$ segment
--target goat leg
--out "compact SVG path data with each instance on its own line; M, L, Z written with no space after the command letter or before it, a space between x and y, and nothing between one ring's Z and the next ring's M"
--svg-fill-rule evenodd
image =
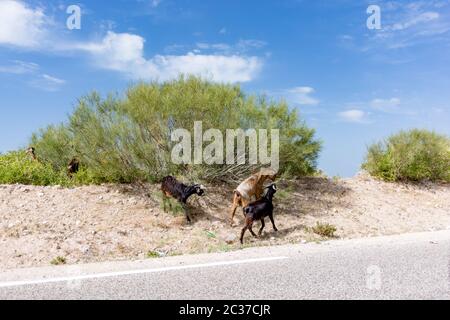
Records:
M167 198L164 193L164 191L162 197L163 204L163 208L164 212L167 212L166 205Z
M273 226L274 231L278 231L278 230L275 225L274 221L273 214L270 214L269 217Z
M191 220L188 214L187 206L186 203L183 202L181 203L185 214L186 219L188 223L191 223Z
M247 229L250 230L251 233L254 234L252 230L253 219L247 217L245 221L245 225L241 232L241 234L240 241L242 245L243 243L243 239L245 232Z
M257 237L257 236L254 232L252 228L253 226L253 221L252 221L249 226L248 228L251 233L253 236L253 237Z
M245 225L241 232L240 241L241 244L243 244L243 239L246 229L247 231L248 226L246 225Z
M231 210L230 225L231 226L233 225L235 213L238 206L234 201L233 206Z
M259 236L263 235L262 234L262 232L265 226L264 218L263 218L259 221L261 221L261 227L258 233Z

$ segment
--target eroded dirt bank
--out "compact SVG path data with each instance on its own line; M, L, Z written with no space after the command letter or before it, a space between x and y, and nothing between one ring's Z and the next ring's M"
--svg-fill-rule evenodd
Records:
M0 270L21 267L48 265L55 257L64 257L68 264L121 259L141 259L151 256L233 250L241 247L238 240L241 224L231 228L227 220L232 197L233 186L208 186L207 195L201 198L192 198L190 212L194 222L190 225L185 224L184 217L164 213L160 206L160 197L157 185L135 186L90 186L68 189L57 187L40 187L16 185L4 186L0 187ZM245 246L270 245L322 240L311 229L318 221L336 226L336 235L342 238L350 238L445 229L450 227L450 185L425 184L417 185L383 183L362 174L350 179L307 178L296 181L278 182L279 190L275 197L275 219L279 232L274 233L268 220L263 238L255 239L246 233ZM235 220L242 219L242 213L238 211ZM256 223L255 230L260 226Z

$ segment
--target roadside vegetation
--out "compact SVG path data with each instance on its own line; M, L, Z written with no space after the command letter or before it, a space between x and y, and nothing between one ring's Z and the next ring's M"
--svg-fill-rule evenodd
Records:
M16 151L4 155L0 155L0 183L3 184L16 184L14 183L29 185L65 185L68 183L68 179L64 173L56 171L49 163L43 163L33 160L23 151Z
M330 224L326 223L317 222L316 225L311 228L314 233L327 238L332 238L336 237L335 234L335 233L337 230L338 229L334 226Z
M422 181L426 180L436 182L450 182L450 137L425 130L414 129L407 131L402 131L389 137L385 140L369 146L365 161L361 167L366 170L373 176L386 181Z
M123 94L112 94L103 98L96 92L81 98L66 122L44 128L33 134L30 143L35 149L39 163L33 163L22 151L1 155L0 183L18 183L42 185L55 184L77 184L128 183L142 181L154 182L169 174L211 181L238 180L258 168L250 165L176 165L170 160L173 143L170 139L173 129L184 128L193 133L194 121L202 120L204 131L213 127L223 132L227 129L280 129L280 171L291 176L301 176L313 174L316 170L316 162L322 145L315 137L315 131L307 126L284 101L272 101L263 96L246 95L237 85L219 84L193 77L181 77L176 80L163 83L140 83L133 85ZM68 164L74 156L81 162L81 171L68 180L64 175ZM211 142L206 142L204 148Z
M53 265L65 265L67 261L65 260L67 259L61 256L57 256L56 258L52 259L50 263Z
M42 161L34 161L25 151L21 150L19 151L15 151L4 154L0 154L0 184L12 184L35 185L45 186L54 185L58 185L66 187L81 185L98 184L102 182L93 172L84 166L81 167L77 174L72 176L72 178L68 176L65 167L56 168L48 162Z

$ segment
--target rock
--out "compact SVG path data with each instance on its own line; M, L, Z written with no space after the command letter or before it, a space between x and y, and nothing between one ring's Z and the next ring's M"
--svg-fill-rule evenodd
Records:
M237 238L238 237L234 234L229 234L224 237L224 241L228 244L230 244L234 242Z
M83 246L80 248L80 251L84 254L88 254L90 250L90 247L87 245Z
M39 192L37 195L39 196L37 197L43 197L44 195L44 193L43 192Z
M166 256L168 252L166 251L156 250L155 252L157 253L159 257L164 257Z
M307 241L303 239L300 241L302 244L306 244L307 242Z

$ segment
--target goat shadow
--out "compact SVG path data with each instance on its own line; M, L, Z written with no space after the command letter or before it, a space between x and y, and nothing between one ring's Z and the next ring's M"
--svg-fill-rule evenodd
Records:
M346 202L345 197L352 191L342 181L323 177L306 177L293 180L279 182L279 190L287 190L288 195L282 199L278 198L276 193L274 197L275 212L279 214L292 216L298 218L307 215L319 218L327 216L330 210L341 208L350 208L350 203Z

